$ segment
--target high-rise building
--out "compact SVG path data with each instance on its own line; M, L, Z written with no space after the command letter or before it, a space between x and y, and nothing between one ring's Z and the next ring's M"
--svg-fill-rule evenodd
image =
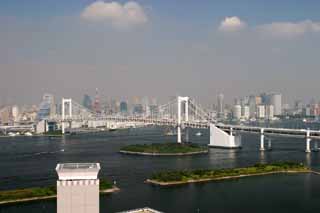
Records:
M99 182L98 175L100 168L100 163L67 163L65 164L58 164L56 168L57 173L59 178L57 182L57 213L77 213L81 212L86 213L99 213Z
M255 115L256 109L256 99L254 95L251 95L249 98L249 108L250 116L251 118L255 118L257 116Z
M258 119L262 119L265 118L265 106L263 105L258 105L257 108L257 117Z
M217 108L218 118L223 119L224 119L224 96L223 94L219 94L217 98Z
M17 105L13 105L15 106L12 106L11 113L12 113L12 117L13 121L17 122L19 119L19 115L20 115L19 111L19 107Z
M255 105L257 106L262 104L262 100L261 96L255 96Z
M250 107L247 105L246 105L242 107L242 117L246 120L248 120L250 117Z
M266 119L272 120L274 117L274 106L272 105L269 105L265 106L265 115Z
M273 93L275 94L270 94L270 105L273 105L274 107L274 115L276 115L277 116L282 114L282 96L283 95L279 94Z
M55 115L56 113L56 107L54 99L54 96L50 94L44 94L42 101L39 106L39 110L37 115L37 119L40 120L47 119Z
M241 105L234 105L233 110L233 118L237 120L240 120L241 116Z
M96 88L96 92L95 99L93 105L93 110L97 113L101 113L101 111L100 98L98 92L98 88Z
M121 101L120 104L120 110L121 114L127 114L128 112L128 105L126 101Z
M83 98L83 106L88 109L91 110L92 110L92 101L91 97L87 94L85 94Z

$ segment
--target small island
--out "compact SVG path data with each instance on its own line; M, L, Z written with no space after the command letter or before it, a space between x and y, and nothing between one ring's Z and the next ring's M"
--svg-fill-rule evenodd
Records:
M153 144L141 144L131 145L121 148L120 153L127 154L141 155L160 156L171 156L188 155L203 154L208 153L208 148L206 147L195 144L187 143L180 143L182 144L174 143L167 143L159 144L161 143L157 143Z
M14 203L31 201L38 200L52 199L55 198L57 193L56 186L50 186L46 187L40 187L21 189L12 190L0 191L0 205L3 204ZM115 192L120 190L120 189L107 180L100 180L100 194L106 194Z
M216 170L205 169L193 170L173 171L159 172L152 175L151 179L147 179L146 183L163 186L177 185L184 184L200 182L204 182L222 180L253 176L266 175L272 174L287 173L315 173L310 169L302 164L290 162L278 162L280 163L262 164L256 164L253 166L242 168L214 169Z

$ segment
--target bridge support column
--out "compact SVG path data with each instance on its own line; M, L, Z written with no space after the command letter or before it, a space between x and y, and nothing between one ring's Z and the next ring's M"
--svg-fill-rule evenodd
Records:
M181 128L179 125L177 128L177 142L179 143L183 142L181 140Z
M305 152L308 153L310 153L311 152L310 145L311 140L310 135L310 130L308 129L306 133L306 148Z
M264 145L264 130L265 129L261 128L260 133L260 151L264 151L265 150Z
M185 140L188 144L189 140L189 128L185 127L185 135L186 133L185 138Z

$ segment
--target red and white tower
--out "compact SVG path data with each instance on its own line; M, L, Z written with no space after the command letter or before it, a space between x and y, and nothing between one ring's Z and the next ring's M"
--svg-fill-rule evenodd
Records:
M98 92L98 88L96 88L96 92L95 99L93 104L93 108L96 113L101 113L101 111L100 98Z

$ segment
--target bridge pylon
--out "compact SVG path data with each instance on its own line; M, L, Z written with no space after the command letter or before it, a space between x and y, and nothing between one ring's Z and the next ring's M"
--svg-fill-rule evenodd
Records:
M67 116L70 120L72 117L72 99L70 99L62 98L62 117L61 124L62 134L65 134L65 124L66 120L65 109L65 105L68 104L68 114ZM72 125L70 124L69 124L70 126Z
M178 96L177 99L178 105L177 109L178 113L177 132L177 142L180 143L182 142L181 137L181 126L182 122L181 111L182 103L185 103L184 118L185 121L189 121L188 110L189 112L188 105L189 101L189 97L184 97Z

